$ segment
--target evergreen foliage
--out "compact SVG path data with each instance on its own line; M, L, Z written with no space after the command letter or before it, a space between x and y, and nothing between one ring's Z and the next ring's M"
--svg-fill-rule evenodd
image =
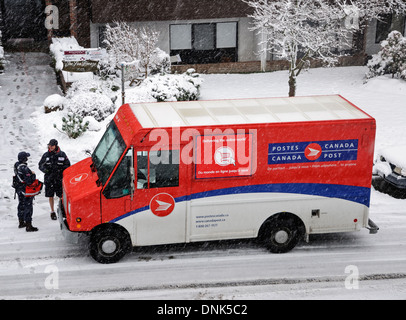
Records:
M62 133L66 134L70 139L75 139L79 137L86 132L89 126L89 122L87 122L83 123L83 118L76 114L72 113L68 113L67 118L65 117L62 118L62 126L61 130L57 128L56 124L54 124L54 128L55 128Z
M375 55L372 58L368 63L369 70L366 75L367 79L378 76L388 74L392 75L392 78L401 78L406 80L406 38L402 36L401 32L396 31L392 31L388 36L386 40L381 42L381 50Z

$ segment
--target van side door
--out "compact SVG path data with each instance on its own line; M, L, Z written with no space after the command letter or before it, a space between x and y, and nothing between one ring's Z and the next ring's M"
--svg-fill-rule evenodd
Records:
M173 149L159 150L145 150L136 152L136 188L134 198L137 207L135 216L136 234L136 245L152 245L159 244L180 243L185 242L186 232L186 218L188 183L186 166L180 164L180 152L179 148Z

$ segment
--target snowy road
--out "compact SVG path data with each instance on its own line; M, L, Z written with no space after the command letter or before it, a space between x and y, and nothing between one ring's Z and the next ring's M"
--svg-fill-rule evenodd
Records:
M34 225L41 229L36 234L17 229L16 210L17 201L12 199L8 190L2 187L0 194L0 299L28 299L32 298L49 299L179 299L406 299L406 225L405 200L396 199L373 190L372 194L371 217L381 228L377 235L369 235L367 229L357 233L312 236L309 243L301 243L290 253L279 255L271 253L249 241L236 241L152 247L136 249L117 264L103 265L94 262L88 254L86 242L76 245L67 244L61 235L56 221L50 221L47 200L42 196L36 198L34 208ZM47 141L41 141L35 132L35 127L27 123L31 113L39 109L47 95L60 92L57 87L52 85L54 76L48 60L41 54L17 54L6 57L10 62L4 75L0 76L1 119L0 136L0 180L3 185L9 183L11 175L10 169L20 148L26 148L33 156L31 163L37 172L37 163ZM338 72L343 78L340 83L331 84L331 88L347 84L348 98L367 103L355 87L361 84L346 80L345 69ZM206 98L215 97L209 94L220 76L206 77ZM384 114L378 126L381 133L399 128L383 122L391 115ZM319 89L327 82L318 77L311 82ZM244 81L255 86L264 75L253 75L255 81ZM376 100L380 92L366 93L371 101ZM359 76L359 68L353 68L351 77ZM232 83L223 92L229 96L232 87ZM399 95L393 101L403 101L405 96ZM286 77L284 73L274 73L274 77ZM338 75L330 74L329 79L333 82ZM386 141L382 134L377 141ZM372 104L372 111L380 109ZM274 95L283 95L282 89ZM312 77L311 72L303 77ZM324 87L327 94L332 91Z
M67 245L52 228L46 228L47 237L41 236L41 241L35 241L35 236L31 235L14 239L11 246L8 239L1 238L0 250L1 254L0 269L1 297L14 298L145 298L188 299L211 298L237 298L256 299L279 298L297 299L310 298L337 299L337 294L344 299L356 298L393 299L406 297L406 243L404 235L405 221L395 219L386 222L380 221L383 229L378 235L370 235L366 232L312 237L310 244L303 243L290 253L281 255L270 254L263 249L248 241L205 244L180 245L138 249L124 258L120 263L112 265L99 265L88 256L85 244L75 246ZM359 273L357 288L346 287L346 278ZM395 228L388 228L393 224L397 224ZM47 224L41 220L38 224Z

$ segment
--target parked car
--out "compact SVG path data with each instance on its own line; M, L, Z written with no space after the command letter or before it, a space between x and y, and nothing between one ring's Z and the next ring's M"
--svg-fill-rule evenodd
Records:
M400 145L398 146L393 146L384 148L378 151L378 155L377 160L374 166L374 174L380 176L387 182L399 189L406 191L406 145Z

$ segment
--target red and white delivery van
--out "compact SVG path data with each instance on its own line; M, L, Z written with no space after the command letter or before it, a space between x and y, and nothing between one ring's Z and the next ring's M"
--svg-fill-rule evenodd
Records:
M379 228L368 218L376 125L374 119L340 95L302 97L126 104L120 107L91 157L65 169L63 181L63 201L59 208L59 219L64 232L70 234L85 233L90 235L90 254L97 262L108 263L119 261L132 247L177 243L243 238L258 238L273 252L286 252L292 249L301 238L308 239L308 234L354 231L366 227L374 234Z

